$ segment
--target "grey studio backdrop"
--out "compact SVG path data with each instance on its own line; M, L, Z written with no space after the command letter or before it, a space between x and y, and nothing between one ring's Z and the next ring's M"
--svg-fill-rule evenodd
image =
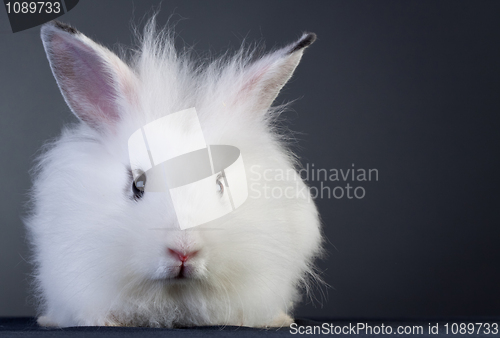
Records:
M500 315L500 236L499 189L500 37L500 1L171 1L164 0L157 21L162 26L172 16L180 44L194 45L197 52L220 54L229 48L236 49L243 41L265 41L268 49L294 41L304 31L317 32L318 40L306 52L292 80L279 96L277 103L298 99L286 115L288 127L298 132L296 148L304 166L329 169L378 169L378 181L364 182L322 182L330 186L362 186L366 193L363 199L317 198L323 221L329 256L318 264L329 287L316 292L317 301L304 301L295 313L302 317L413 317L485 315ZM21 217L30 183L29 170L37 151L45 140L57 136L64 124L75 120L64 102L51 73L39 36L39 26L13 35L9 30L5 8L0 6L0 151L1 166L0 223L0 316L34 315L34 309L29 297L29 267ZM159 5L157 1L82 0L73 10L58 19L73 25L90 37L115 50L118 44L129 46L133 43L131 22L137 23ZM310 185L321 188L321 182L310 180Z

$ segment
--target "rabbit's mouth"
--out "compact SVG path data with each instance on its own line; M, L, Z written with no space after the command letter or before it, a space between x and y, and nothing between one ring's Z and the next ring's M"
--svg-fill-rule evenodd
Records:
M153 280L166 281L164 282L188 281L197 278L196 272L196 268L191 264L187 264L183 263L175 266L161 266L157 268L152 277Z
M172 279L178 280L189 279L191 278L193 274L192 270L193 270L191 266L187 266L183 263L173 271L177 272L177 274Z

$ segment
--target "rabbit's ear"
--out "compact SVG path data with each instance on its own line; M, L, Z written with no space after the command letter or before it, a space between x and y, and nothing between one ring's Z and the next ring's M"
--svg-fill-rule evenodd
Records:
M134 90L133 92L134 75L127 65L123 62L112 52L96 43L70 26L56 21L52 21L42 26L41 37L51 68L66 102L76 116L91 126L101 131L110 130L118 122L123 114L124 103L133 101Z
M271 105L279 93L281 89L289 80L300 61L305 48L312 44L316 39L315 33L304 33L300 39L294 43L269 54L254 63L244 72L243 76L242 85L239 91L238 100L244 98L256 101L253 102L259 110L267 110Z

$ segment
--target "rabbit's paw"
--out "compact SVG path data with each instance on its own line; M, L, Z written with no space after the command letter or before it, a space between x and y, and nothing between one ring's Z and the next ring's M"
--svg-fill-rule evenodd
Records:
M117 327L122 327L133 326L131 325L126 323L116 317L117 316L112 315L108 315L104 320L102 325L100 326Z
M114 327L122 327L127 325L124 325L118 322L112 320L109 320L105 321L103 326Z
M294 321L294 319L285 313L284 312L280 312L271 322L267 327L289 327Z
M39 326L48 327L59 327L59 325L54 322L49 316L44 315L39 317L38 316L37 322Z

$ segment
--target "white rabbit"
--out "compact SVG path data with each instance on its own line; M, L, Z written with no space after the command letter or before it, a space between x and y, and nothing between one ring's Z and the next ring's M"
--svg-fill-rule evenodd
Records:
M39 325L48 326L140 326L163 327L209 325L241 325L255 327L288 326L292 321L292 310L314 272L313 260L321 254L322 239L319 215L305 183L295 175L277 178L272 173L293 171L298 163L286 144L286 136L278 131L273 123L281 110L270 106L298 64L305 48L315 40L315 34L306 33L297 42L258 58L255 51L243 48L233 56L211 61L193 62L188 53L176 53L170 32L156 32L152 19L146 28L139 48L126 64L121 58L68 25L54 21L42 26L41 35L51 68L67 104L80 121L64 129L60 137L51 143L40 157L35 168L31 210L25 222L33 252L37 296L40 301ZM138 190L132 178L127 147L128 138L138 128L161 117L191 107L196 107L206 143L233 145L241 150L248 179L249 197L242 206L220 219L185 230L180 230L169 200ZM276 198L262 194L264 184L269 188L287 190L287 197ZM171 149L183 146L172 137ZM167 128L166 133L173 135L180 131Z

